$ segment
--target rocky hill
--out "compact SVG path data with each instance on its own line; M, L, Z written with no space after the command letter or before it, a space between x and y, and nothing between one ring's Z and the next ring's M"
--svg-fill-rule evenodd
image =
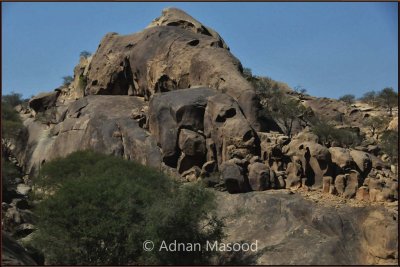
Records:
M253 256L256 264L360 264L397 262L397 213L398 189L397 166L390 163L390 158L380 150L378 140L362 122L369 117L388 116L386 111L359 102L351 105L333 99L317 98L287 90L280 96L294 100L315 117L321 117L333 122L334 129L349 129L365 139L354 147L324 140L313 129L312 120L295 120L291 135L284 134L282 123L272 117L262 124L260 113L263 109L263 100L250 80L244 76L242 64L230 51L228 46L217 32L199 22L181 10L168 8L143 31L129 35L107 34L102 40L93 56L83 57L75 68L73 82L48 93L42 93L30 99L27 107L16 107L26 129L17 142L7 145L10 152L26 174L33 178L45 163L79 150L92 150L133 160L160 170L183 182L201 181L218 191L221 214L235 217L228 226L228 239L245 240L261 237L263 244L261 254ZM397 129L397 108L391 124L385 128ZM244 213L235 214L237 208L243 209Z

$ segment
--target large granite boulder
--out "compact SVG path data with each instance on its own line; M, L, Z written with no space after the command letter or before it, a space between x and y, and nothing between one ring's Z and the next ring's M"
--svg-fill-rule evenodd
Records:
M59 92L60 91L52 91L54 92L42 93L41 93L36 96L32 97L29 101L29 107L35 111L36 112L42 112L50 108L55 106Z
M207 103L209 98L217 93L215 90L207 88L192 88L157 94L152 97L149 104L149 130L156 140L158 144L162 149L163 160L168 165L175 168L181 151L179 144L182 146L182 151L189 156L196 154L205 152L205 144L200 141L201 135L198 131L204 131L204 115ZM198 141L184 137L185 129L194 132ZM182 128L183 134L179 143L179 133ZM195 144L189 145L193 141L197 144L200 142L199 147L195 148Z
M331 153L332 162L337 165L340 169L344 169L353 168L355 167L354 161L351 155L350 156L350 151L347 149L339 147L330 147L329 149L330 155Z
M263 191L269 188L270 184L270 171L268 167L264 164L259 162L251 163L248 167L249 172L248 176L249 184L252 190L255 191Z
M246 182L246 176L245 178L243 167L239 166L239 165L232 161L227 161L222 164L220 169L221 169L222 180L224 181L227 191L232 194L237 193L242 193L248 191L248 182Z
M323 180L323 176L331 176L332 170L332 162L331 155L328 148L320 144L316 143L315 137L311 134L302 133L293 138L290 143L282 148L283 153L291 158L293 162L300 162L304 172L303 176L307 178L306 183L307 186L312 186L318 188L322 188Z
M96 94L131 95L142 96L148 99L157 92L163 92L199 86L209 87L225 93L237 100L246 117L253 126L257 126L258 100L254 89L243 76L241 63L231 54L218 34L203 26L185 13L174 9L173 11L165 11L163 16L142 31L131 35L119 35L115 33L109 33L102 40L90 63L87 74L87 85L85 89L85 95Z
M291 195L285 190L269 190L262 192L251 192L244 194L225 194L221 192L216 192L218 205L217 210L221 217L225 218L226 232L225 242L237 242L241 240L251 243L258 241L258 252L243 252L237 255L243 265L358 265L385 264L398 265L398 221L397 214L376 206L352 207L346 204L340 204L319 198L318 202L307 199L296 193ZM305 250L299 250L299 248L308 248Z
M372 160L370 154L362 151L356 150L351 150L350 153L351 156L354 160L356 164L358 169L357 169L363 177L366 177L371 170L372 168Z
M204 133L207 139L211 139L214 145L216 153L217 161L219 165L226 161L234 158L245 159L249 160L251 157L260 153L258 136L244 115L238 103L231 97L225 94L218 94L209 98L205 112L204 119Z

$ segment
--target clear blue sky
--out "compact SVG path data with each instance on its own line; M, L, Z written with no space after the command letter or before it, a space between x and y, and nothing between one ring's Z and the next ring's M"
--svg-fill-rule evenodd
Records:
M2 89L4 94L14 91L19 92L28 97L42 91L51 91L62 83L62 76L73 75L73 68L78 62L80 52L84 50L95 52L101 38L108 32L117 32L121 34L128 34L138 32L160 15L163 8L173 6L184 10L204 24L213 28L222 36L230 47L233 54L241 60L243 66L251 68L256 75L264 75L287 83L292 87L300 85L306 88L311 95L335 98L350 92L358 97L368 90L379 90L389 86L398 91L398 16L397 3L192 3L20 3L6 3L2 2Z

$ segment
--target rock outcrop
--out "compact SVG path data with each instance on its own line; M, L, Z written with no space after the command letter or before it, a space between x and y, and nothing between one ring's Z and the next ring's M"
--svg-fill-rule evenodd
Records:
M326 197L359 203L381 202L375 205L397 204L398 198L398 180L396 166L389 164L388 155L382 155L378 143L367 139L353 147L340 147L334 142L324 142L306 126L298 122L290 137L283 134L279 127L271 127L278 131L261 131L258 120L259 100L254 89L244 76L241 64L218 33L202 24L181 10L168 8L143 31L130 35L106 34L93 56L81 58L74 70L74 80L69 84L32 98L27 107L20 105L16 108L26 128L15 144L1 143L16 159L27 178L7 183L7 190L3 190L3 228L17 236L27 236L35 230L27 197L31 187L27 176L34 177L45 163L79 150L92 150L125 158L160 170L182 182L201 182L217 190L230 193L217 193L220 216L235 216L228 224L228 241L251 241L259 237L260 250L258 254L247 257L243 264L350 264L393 263L397 258L397 213L390 214L382 208L321 205L306 200L295 192L320 192L318 202ZM372 114L372 109L324 98L317 98L301 95L297 100L317 118L321 116L338 127L351 129L358 136L363 135L362 120ZM5 243L15 251L7 251L13 264L35 264L10 238ZM397 117L389 124L388 129L397 128ZM289 90L284 93L295 99L296 92ZM264 123L273 123L273 118L267 118ZM249 220L257 223L257 227L248 224ZM303 254L302 247L311 248ZM248 215L243 215L237 210L242 210Z
M257 126L258 102L254 89L245 79L242 74L242 67L240 63L229 51L219 35L210 30L192 19L182 11L171 12L166 10L163 16L150 26L137 34L121 36L115 33L109 33L102 40L88 67L87 76L87 85L85 89L85 95L97 94L132 95L143 97L147 100L156 93L201 86L212 88L232 96L240 105L247 119L251 122L253 126ZM178 15L183 17L177 19Z
M202 34L207 36L211 36L218 40L218 44L222 47L229 50L229 48L222 38L217 32L210 28L204 25L180 9L174 8L167 8L162 11L162 15L151 22L147 27L148 28L158 26L173 26L182 28L193 32L198 34Z
M288 188L295 189L322 189L325 193L336 194L348 198L356 197L376 201L396 201L398 194L395 185L397 181L388 164L378 157L379 147L370 143L350 149L322 143L317 136L306 129L297 128L297 134L290 138L279 132L260 132L258 118L259 102L254 88L244 77L241 63L231 54L227 45L218 33L202 24L181 10L168 8L143 31L130 35L106 34L93 56L82 57L74 70L74 79L72 83L61 87L50 93L41 94L31 99L27 108L18 107L27 132L15 147L13 151L27 174L35 174L44 163L78 150L89 149L130 159L166 172L185 181L201 179L207 184L232 193ZM345 123L358 123L369 109L346 105L342 102L330 99L301 96L300 102L313 113L335 121L341 127L350 127ZM287 94L294 98L295 92L288 90ZM373 186L376 179L382 186Z
M397 264L398 254L398 241L397 213L382 207L352 207L346 204L336 204L332 201L324 201L319 195L312 199L306 199L298 194L290 194L286 191L277 191L252 192L245 194L229 194L217 193L218 209L219 215L227 219L226 223L227 235L225 242L236 242L240 241L251 244L257 241L258 248L257 252L245 252L237 254L234 262L226 262L231 264L252 265L256 264L267 265L340 265L365 264ZM257 227L252 227L248 222L257 222ZM299 248L308 248L300 253Z

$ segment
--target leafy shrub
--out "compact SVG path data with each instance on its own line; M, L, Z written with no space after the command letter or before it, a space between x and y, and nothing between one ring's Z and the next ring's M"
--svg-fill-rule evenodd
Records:
M63 79L63 85L66 86L70 85L73 81L73 77L71 76L65 76L61 78Z
M15 178L18 178L22 176L20 169L14 164L4 158L4 153L1 161L2 173L2 201L5 202L10 203L13 197L15 197L15 193L11 191L9 191L10 185L11 187L14 183Z
M360 99L362 102L367 103L374 106L377 104L377 97L378 97L376 92L372 90L365 93L363 95Z
M372 116L363 120L363 122L364 126L368 127L372 134L373 135L380 132L388 126L389 120L387 117L377 116Z
M38 229L32 244L44 252L47 262L53 264L83 265L96 264L207 264L213 255L204 251L190 252L168 252L155 249L151 252L144 251L141 244L146 240L152 240L158 248L162 239L168 243L174 240L178 242L197 242L204 244L205 240L216 241L222 239L222 222L212 215L214 204L213 195L204 188L194 185L180 186L172 180L156 171L131 161L86 151L87 152L76 152L64 159L58 159L44 165L38 178L37 186L52 190L54 193L44 198L38 205L35 212L39 216Z
M390 157L393 164L397 163L398 157L398 131L390 130L384 131L381 137L381 147L384 153L385 153Z
M355 99L355 96L351 94L347 94L342 96L339 98L339 100L344 102L348 104L350 104L354 103Z
M80 57L87 58L91 56L91 52L85 50L81 52L80 53Z
M245 68L247 67L243 68L243 74L245 78L251 78L253 76L252 71L250 68Z
M381 90L378 95L379 101L382 105L386 107L391 117L392 115L392 109L396 106L398 106L398 93L394 91L394 89L390 87L388 87Z
M22 99L22 94L14 92L11 92L10 94L2 96L2 103L7 103L12 107L14 107L27 101Z
M372 106L382 105L386 107L391 117L392 115L392 109L396 106L398 106L398 93L394 89L390 87L387 87L378 92L372 91L367 92L359 99L362 101L369 104L374 105Z
M21 96L20 94L12 93L10 95L6 95L2 96L1 116L2 124L2 138L15 138L20 132L24 127L18 113L14 108L17 105L22 103Z
M318 119L313 122L312 130L319 138L320 142L324 144L330 146L332 145L336 146L349 147L353 147L358 145L362 143L362 139L359 134L359 133L352 131L349 129L341 128L337 128L333 125L327 121L323 119Z
M273 88L271 95L268 101L268 105L265 105L263 109L262 114L267 117L271 117L274 120L279 123L284 133L290 137L292 133L293 126L296 121L300 123L300 118L303 117L306 112L306 109L298 100L288 96L277 88Z
M79 90L84 91L85 87L86 89L87 83L87 77L82 74L79 76L79 80L78 87L79 85Z

